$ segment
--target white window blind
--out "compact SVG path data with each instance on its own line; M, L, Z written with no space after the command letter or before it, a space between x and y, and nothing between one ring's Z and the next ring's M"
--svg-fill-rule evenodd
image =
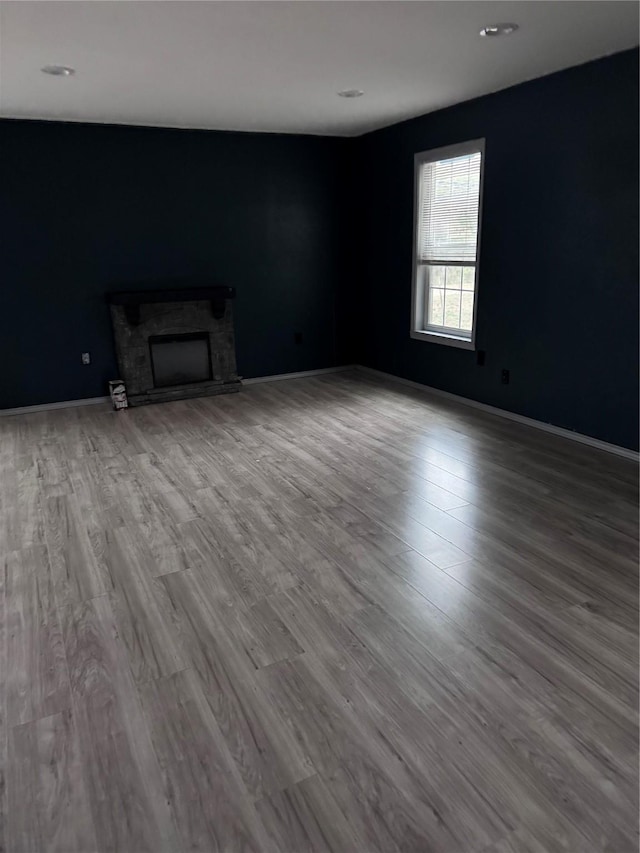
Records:
M420 200L418 246L418 260L425 262L461 262L475 263L477 247L481 157L480 151L466 155L422 164L420 180Z

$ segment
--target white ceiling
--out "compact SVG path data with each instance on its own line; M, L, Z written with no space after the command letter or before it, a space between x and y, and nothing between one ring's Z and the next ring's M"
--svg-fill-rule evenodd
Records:
M554 0L486 2L394 2L294 0L290 2L205 2L144 0L109 2L23 2L0 2L0 116L239 130L355 135L636 45L638 41L638 2L558 2ZM484 24L513 21L521 26L513 36L482 40L477 33ZM39 72L45 64L66 64L77 68L75 77L57 78ZM337 90L362 88L365 97L348 100L336 96Z

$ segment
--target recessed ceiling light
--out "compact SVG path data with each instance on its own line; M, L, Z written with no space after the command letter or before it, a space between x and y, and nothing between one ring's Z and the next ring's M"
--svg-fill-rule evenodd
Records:
M518 25L514 23L503 23L499 24L489 25L481 29L479 34L483 37L495 37L505 35L510 35L518 29Z
M345 98L357 98L365 94L363 91L358 89L346 89L338 92L338 96Z
M54 76L60 76L67 77L71 76L75 74L75 69L71 67L60 65L46 65L40 69L43 73Z

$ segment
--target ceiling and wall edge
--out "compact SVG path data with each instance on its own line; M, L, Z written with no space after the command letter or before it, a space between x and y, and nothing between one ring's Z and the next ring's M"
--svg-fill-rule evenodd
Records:
M256 128L252 129L239 129L231 127L206 127L202 125L140 122L110 121L60 117L52 118L37 115L27 116L0 113L0 120L34 122L41 122L49 124L66 124L86 126L134 128L213 133L233 133L338 139L359 139L381 131L432 115L440 114L462 105L470 105L477 101L501 93L514 90L540 80L549 78L622 54L637 51L639 47L633 47L618 51L607 52L577 64L571 65L542 74L529 77L513 84L488 91L473 97L457 101L426 111L407 116L399 121L386 122L363 132L350 133L292 132Z

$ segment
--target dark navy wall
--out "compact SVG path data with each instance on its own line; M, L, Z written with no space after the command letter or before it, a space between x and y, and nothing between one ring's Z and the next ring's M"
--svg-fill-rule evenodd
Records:
M379 131L362 138L359 157L364 224L357 241L363 262L360 297L361 361L372 367L633 449L638 445L638 52L634 50L572 69ZM486 138L486 151L477 336L477 347L486 351L486 366L476 366L476 353L409 339L412 263L413 153L480 137ZM501 385L501 368L510 369L510 385Z
M358 362L627 447L638 447L638 51L629 51L355 139L340 139L8 121L0 121L0 408L101 395L116 370L110 321L104 294L135 282L153 287L157 279L197 276L237 287L236 317L238 368L247 377ZM477 344L486 354L486 365L478 367L474 353L409 339L413 214L413 153L478 137L487 139ZM81 366L80 352L92 352L92 366ZM509 386L499 382L502 367L512 372ZM303 332L302 345L294 343L294 332Z
M156 279L197 276L236 287L235 320L239 372L246 377L326 367L343 358L335 333L346 268L342 248L342 196L346 188L341 156L347 140L294 136L205 132L4 120L0 124L0 221L3 227L0 260L0 408L103 395L107 380L117 374L106 293L139 281L139 287L153 287ZM82 351L91 351L92 365L84 368L79 359ZM294 332L302 332L302 344L294 343Z

